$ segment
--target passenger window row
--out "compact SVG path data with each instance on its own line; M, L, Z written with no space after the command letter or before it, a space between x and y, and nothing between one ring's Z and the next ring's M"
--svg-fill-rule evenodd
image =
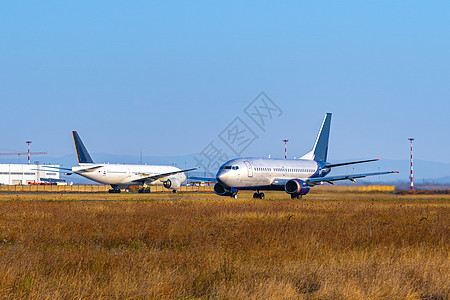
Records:
M254 169L257 171L264 171L268 172L272 171L272 168L258 168L260 167Z
M274 171L276 172L280 172L297 173L314 172L314 169L294 169L274 168Z

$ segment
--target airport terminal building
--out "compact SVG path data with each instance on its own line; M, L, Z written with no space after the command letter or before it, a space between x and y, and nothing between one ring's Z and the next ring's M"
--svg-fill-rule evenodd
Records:
M64 184L65 180L60 179L60 175L58 171L49 171L42 168L49 166L55 167L59 167L59 165L44 165L46 166L38 165L16 164L0 164L0 184L7 185L19 185L38 184L47 183L60 184Z

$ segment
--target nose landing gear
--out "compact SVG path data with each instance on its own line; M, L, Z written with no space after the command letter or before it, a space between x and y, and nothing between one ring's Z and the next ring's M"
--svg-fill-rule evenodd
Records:
M257 191L253 194L253 198L256 199L263 199L265 198L265 194L263 193L259 193L261 192Z

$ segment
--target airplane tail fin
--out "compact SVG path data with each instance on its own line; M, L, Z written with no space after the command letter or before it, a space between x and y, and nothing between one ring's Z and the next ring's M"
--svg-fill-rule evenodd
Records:
M78 159L79 166L80 165L85 164L91 164L94 162L93 161L82 141L77 132L78 131L72 131L75 147Z
M327 157L329 137L331 123L331 119L332 113L326 113L325 117L318 135L313 148L312 151L304 155L301 159L316 160L314 161L327 162Z

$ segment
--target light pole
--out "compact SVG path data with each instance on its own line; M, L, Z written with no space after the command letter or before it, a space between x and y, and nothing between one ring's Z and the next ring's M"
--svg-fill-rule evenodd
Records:
M408 139L410 142L410 186L411 190L414 190L414 182L413 177L414 179L413 172L413 144L414 138L408 138Z
M32 141L26 141L26 142L28 146L28 153L27 151L28 157L28 165L30 165L31 156L30 149L30 145Z

